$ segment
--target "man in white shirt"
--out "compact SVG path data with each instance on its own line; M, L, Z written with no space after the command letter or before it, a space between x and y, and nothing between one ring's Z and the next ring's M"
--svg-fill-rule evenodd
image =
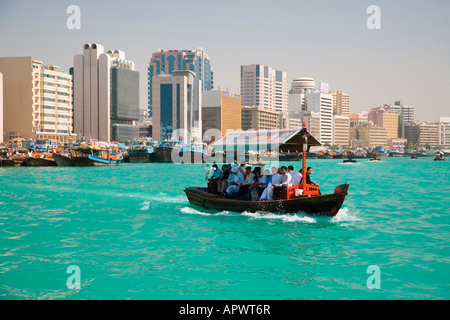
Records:
M231 197L233 193L239 192L239 187L243 182L244 184L244 179L242 173L241 174L236 166L231 169L231 173L227 181L228 183L228 187L226 191L226 196Z
M292 179L292 185L296 185L300 184L301 178L299 173L294 171L294 167L292 166L288 166L288 173L291 177Z

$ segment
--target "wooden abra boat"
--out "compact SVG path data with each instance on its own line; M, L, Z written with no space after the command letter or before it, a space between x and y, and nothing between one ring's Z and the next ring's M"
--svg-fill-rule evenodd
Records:
M279 200L261 201L238 200L222 198L207 192L207 188L203 188L189 187L184 190L189 201L192 205L196 205L206 209L210 209L219 211L248 212L256 212L258 211L276 213L289 213L304 212L310 214L316 214L330 216L336 215L340 209L345 199L350 184L344 184L336 187L334 194L322 195L310 195L300 196L296 198L292 198Z
M348 192L349 184L345 183L337 186L333 194L322 195L319 190L319 186L306 183L308 179L304 178L301 183L287 188L285 194L285 199L281 199L281 190L277 197L280 200L262 200L258 201L240 200L225 198L207 192L208 188L196 187L188 187L184 191L190 203L206 209L210 209L220 211L224 210L238 212L256 212L258 211L276 213L292 213L301 212L331 216L336 215L340 209ZM303 152L302 171L306 173L306 164L307 152L310 146L319 145L321 144L307 132L305 122L302 130L297 131L291 137L288 145L283 144L278 148L294 148ZM309 145L308 143L308 134L311 138Z

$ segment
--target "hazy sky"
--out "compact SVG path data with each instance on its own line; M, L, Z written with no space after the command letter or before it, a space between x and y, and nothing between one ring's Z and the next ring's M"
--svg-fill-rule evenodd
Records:
M30 56L45 63L59 65L66 73L72 65L74 54L82 53L84 43L99 43L107 50L124 50L127 58L133 60L140 75L141 107L147 107L147 68L152 53L158 49L194 49L202 46L211 58L215 76L215 87L240 93L240 66L244 64L262 63L289 73L289 81L298 77L313 77L317 82L328 82L331 90L342 90L351 93L351 112L366 110L378 105L401 99L404 103L415 107L416 120L436 122L439 116L450 116L450 0L341 0L280 1L252 0L193 0L189 1L173 0L146 1L60 0L19 1L0 0L0 56ZM69 16L66 12L69 5L78 5L81 10L81 30L69 30L65 24ZM366 11L369 5L378 5L381 10L381 30L369 30L365 24L370 15Z

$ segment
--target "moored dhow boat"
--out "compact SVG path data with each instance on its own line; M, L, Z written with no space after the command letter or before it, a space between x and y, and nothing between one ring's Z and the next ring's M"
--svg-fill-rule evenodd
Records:
M129 159L129 163L142 163L155 162L156 158L154 153L154 149L157 144L152 138L143 138L141 139L132 141L131 146L128 151Z
M172 163L172 154L173 152L178 155L181 151L182 147L182 142L178 141L170 140L164 140L166 141L161 141L158 146L154 148L154 152L157 162L161 162Z
M278 214L304 212L310 214L333 216L337 214L342 206L349 189L349 184L345 183L337 186L333 194L322 195L319 190L319 186L306 183L307 179L303 179L300 184L286 188L284 199L280 199L281 194L277 194L278 200L263 200L257 201L241 200L230 198L224 198L218 195L208 192L208 188L198 187L189 187L184 190L190 204L198 206L209 210L220 211L247 212L268 212ZM280 150L291 148L299 148L303 155L302 168L302 172L306 172L306 158L307 151L311 146L320 145L318 141L308 133L304 124L302 129L290 136L289 140L278 146ZM310 143L308 143L308 136L312 137Z
M201 163L205 162L205 159L208 155L206 149L206 144L196 142L198 143L186 144L185 144L181 146L181 150L179 153L179 159L176 160L178 160L189 163Z
M18 147L13 150L12 158L14 161L14 165L17 166L21 166L23 162L28 156L28 151L24 148Z
M72 166L74 165L72 160L69 156L68 154L56 153L55 151L53 154L53 158L58 166Z
M52 153L30 153L28 157L22 162L21 166L56 166L56 162L55 161L52 157Z
M5 146L1 145L0 146L0 166L13 166L15 165L14 160L12 157L12 154L9 148Z
M78 145L72 146L67 154L58 154L54 153L55 160L59 166L107 166L118 165L123 159L120 153L116 150L114 150L114 145L102 142L95 141L93 142L83 142Z

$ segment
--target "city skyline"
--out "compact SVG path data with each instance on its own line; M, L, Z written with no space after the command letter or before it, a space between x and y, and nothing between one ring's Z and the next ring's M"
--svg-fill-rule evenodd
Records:
M205 1L182 2L176 1L128 2L126 6L119 6L117 1L109 1L106 7L103 2L73 1L52 2L4 1L0 2L0 36L2 40L0 57L29 56L46 64L57 64L65 73L73 66L73 59L85 43L98 43L111 50L123 50L135 63L140 75L140 109L147 107L147 70L152 55L157 49L176 50L204 48L210 57L214 73L214 88L240 93L240 67L249 64L263 64L288 72L288 83L299 77L313 77L317 84L323 82L329 83L330 91L341 90L351 94L351 112L367 111L376 106L399 100L415 108L415 120L435 122L441 117L450 116L450 110L446 92L450 84L450 23L447 19L450 12L450 2L442 0L430 2L414 3L407 1L388 2L350 1L340 4L330 1L285 1L275 4L264 1L256 1L217 3L212 4ZM370 15L365 12L372 3L381 8L381 30L369 30L365 22ZM66 25L69 15L66 11L71 4L80 7L81 30L69 30Z

